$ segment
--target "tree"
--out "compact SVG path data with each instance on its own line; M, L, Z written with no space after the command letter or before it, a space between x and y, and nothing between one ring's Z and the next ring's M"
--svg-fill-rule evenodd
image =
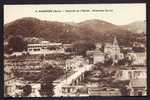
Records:
M81 55L85 56L86 55L86 51L89 50L94 50L96 47L94 43L87 41L78 41L74 43L73 42L73 47L74 53L75 51L77 55Z
M48 82L46 81L41 84L40 94L43 96L53 96L54 94L53 90L54 86L53 86L52 82Z
M51 64L47 62L43 62L42 64L41 75L41 85L40 94L43 96L50 96L54 95L53 88L54 87L52 83L52 82L58 78L62 75L64 74L64 73L63 69L59 68L60 67L55 67Z
M23 96L29 96L31 94L32 90L32 89L31 85L25 85L23 88Z
M27 44L26 44L21 36L13 35L15 36L11 36L8 40L8 45L9 49L12 49L14 53L15 52L21 52L27 48Z
M98 62L95 64L95 68L93 69L98 70L104 67L104 63L100 62Z
M127 85L123 85L120 89L122 96L130 96L130 91L127 87Z

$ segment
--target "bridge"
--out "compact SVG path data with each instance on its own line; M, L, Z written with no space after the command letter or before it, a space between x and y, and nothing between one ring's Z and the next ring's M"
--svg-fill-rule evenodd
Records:
M88 71L92 70L93 66L91 65L87 65L89 64L85 65L77 70L76 72L67 78L65 79L54 87L54 96L58 96L56 97L61 96L65 96L65 94L63 94L63 91L70 91L70 92L75 90L71 87L69 88L65 86L68 86L79 85L80 83L84 78L84 74L87 70Z

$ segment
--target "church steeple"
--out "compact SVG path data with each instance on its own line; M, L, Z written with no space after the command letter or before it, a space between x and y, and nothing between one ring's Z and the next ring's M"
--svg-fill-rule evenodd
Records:
M113 59L116 59L114 60L118 59L118 55L120 54L120 50L116 36L115 35L114 39L112 47L113 46L112 56L113 54Z
M113 42L113 46L118 47L119 46L118 43L116 36L115 35Z

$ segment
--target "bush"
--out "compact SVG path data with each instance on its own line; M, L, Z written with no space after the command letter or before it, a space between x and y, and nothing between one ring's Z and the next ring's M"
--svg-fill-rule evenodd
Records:
M31 94L32 90L32 89L31 85L25 85L23 88L23 96L29 96Z
M15 52L22 52L22 51L27 49L27 44L26 44L21 36L18 36L14 35L16 36L11 36L8 40L8 46L9 48L7 49L12 49L14 53Z

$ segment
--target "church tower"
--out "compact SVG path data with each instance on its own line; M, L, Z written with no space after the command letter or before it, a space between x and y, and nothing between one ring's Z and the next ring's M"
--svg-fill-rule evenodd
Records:
M118 44L118 42L116 36L115 36L113 41L112 48L112 54L114 59L118 59L118 55L120 54L120 48Z
M107 43L105 44L104 53L110 55L113 60L113 61L117 61L118 59L122 59L123 57L123 55L120 51L120 49L116 36L115 36L112 43Z
M113 42L113 46L115 47L119 47L118 42L116 37L115 35Z

